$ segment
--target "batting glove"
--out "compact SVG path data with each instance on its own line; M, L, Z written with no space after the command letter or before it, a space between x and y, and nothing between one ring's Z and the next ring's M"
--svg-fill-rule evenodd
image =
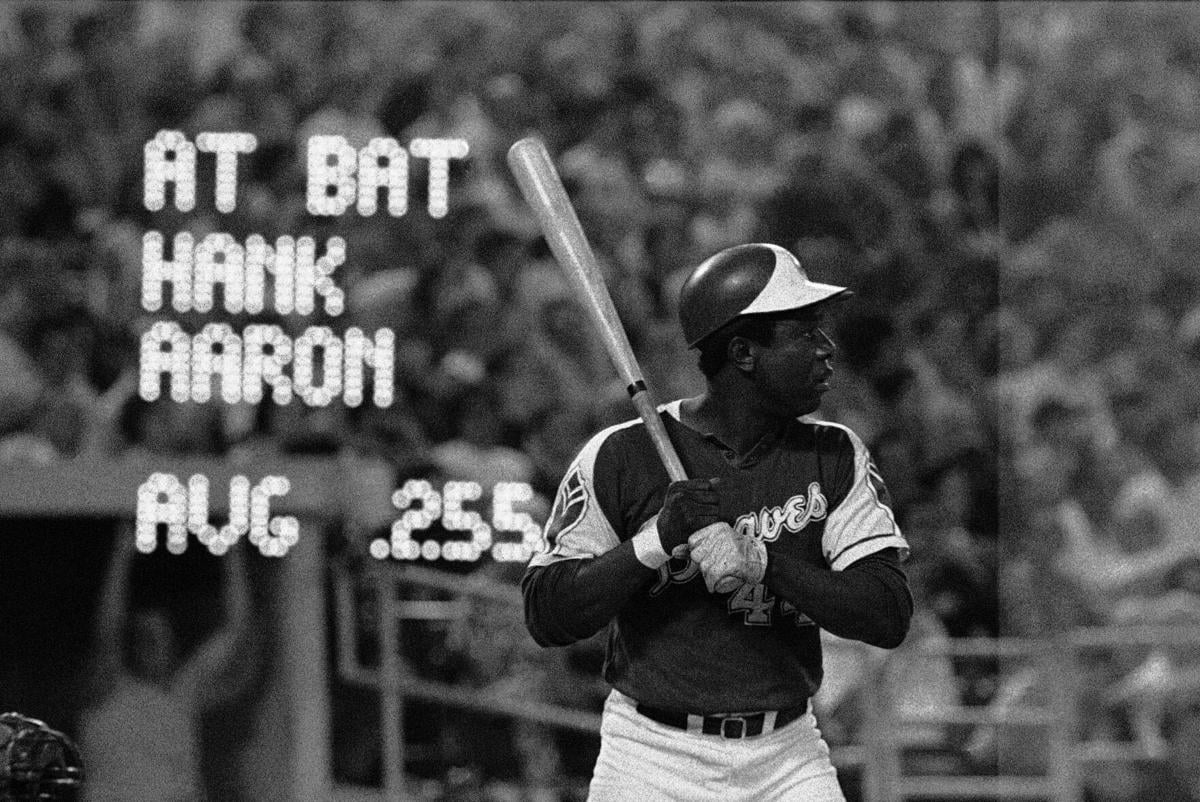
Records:
M765 574L767 555L765 544L748 534L740 534L727 523L719 522L694 533L688 540L692 560L698 563L709 592L729 593L735 590L744 583L757 584L761 582Z
M667 489L662 509L658 516L656 526L663 550L668 553L687 543L692 534L719 520L719 499L713 482L702 478L671 482Z
M657 569L674 557L680 559L688 559L688 537L693 533L719 520L719 502L715 488L716 480L686 480L673 482L668 486L661 511L645 522L632 540L638 560L649 568Z

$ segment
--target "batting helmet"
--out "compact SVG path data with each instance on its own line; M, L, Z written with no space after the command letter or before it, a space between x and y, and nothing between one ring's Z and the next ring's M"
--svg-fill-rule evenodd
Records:
M736 318L745 315L781 312L804 308L851 292L847 288L810 281L796 257L783 248L772 244L754 243L727 248L707 259L694 270L681 289L679 307L680 322L686 342L691 347Z
M83 780L83 767L76 747L66 735L50 728L43 722L15 713L0 714L0 802L70 802L77 799Z

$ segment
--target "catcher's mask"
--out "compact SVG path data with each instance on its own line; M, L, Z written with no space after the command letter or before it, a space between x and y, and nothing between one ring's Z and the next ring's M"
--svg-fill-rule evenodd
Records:
M83 779L83 769L77 748L66 735L49 727L41 721L12 712L0 714L0 802L72 802L78 798Z

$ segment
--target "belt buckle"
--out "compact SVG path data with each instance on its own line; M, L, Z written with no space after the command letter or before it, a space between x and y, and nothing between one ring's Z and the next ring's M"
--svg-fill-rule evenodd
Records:
M723 738L730 739L740 739L746 736L747 728L747 721L745 716L730 716L724 718L721 722L721 734ZM734 729L730 725L737 725Z

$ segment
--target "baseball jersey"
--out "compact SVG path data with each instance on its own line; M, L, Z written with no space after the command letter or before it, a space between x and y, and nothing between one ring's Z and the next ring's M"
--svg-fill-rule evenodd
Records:
M813 622L762 584L746 585L731 594L710 594L695 562L673 559L660 569L657 581L626 603L610 625L603 675L613 687L640 702L664 708L700 714L781 709L801 704L815 693L823 677L819 632ZM905 558L909 548L896 523L885 486L862 441L845 426L800 418L759 442L753 450L740 458L715 438L695 431L679 421L680 400L661 407L665 426L689 478L718 478L722 520L766 543L769 554L780 552L837 571L874 552L894 547ZM530 567L601 555L655 522L670 481L640 419L604 429L587 442L564 475L544 531L543 550L531 558Z

